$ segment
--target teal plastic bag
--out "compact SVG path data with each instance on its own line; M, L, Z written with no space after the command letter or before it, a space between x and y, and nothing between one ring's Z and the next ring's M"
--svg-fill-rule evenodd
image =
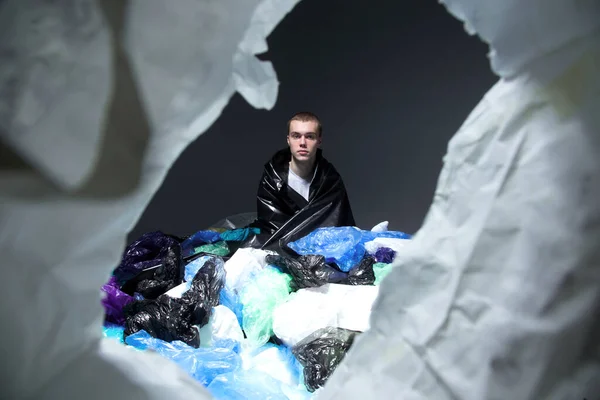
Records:
M273 334L273 316L275 308L287 300L291 291L290 284L292 280L291 276L280 271L276 268L269 266L251 274L247 283L243 288L240 293L239 299L242 304L242 327L250 344L254 347L259 347L267 343L270 338Z

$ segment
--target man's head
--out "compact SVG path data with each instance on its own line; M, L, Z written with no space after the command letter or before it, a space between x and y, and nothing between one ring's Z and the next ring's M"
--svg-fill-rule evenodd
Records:
M287 142L290 148L293 160L298 163L314 162L318 148L320 147L322 138L322 126L317 116L308 112L301 112L294 115L288 122L288 131Z

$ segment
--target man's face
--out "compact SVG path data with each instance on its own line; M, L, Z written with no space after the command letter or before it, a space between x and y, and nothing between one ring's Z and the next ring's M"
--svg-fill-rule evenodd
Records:
M287 140L293 158L299 162L304 162L314 160L318 149L321 143L321 138L317 132L317 123L313 121L305 121L307 122L293 120L290 124Z

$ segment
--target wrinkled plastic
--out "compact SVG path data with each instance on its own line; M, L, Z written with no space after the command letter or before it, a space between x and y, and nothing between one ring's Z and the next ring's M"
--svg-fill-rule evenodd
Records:
M377 250L375 254L375 258L376 262L381 263L392 263L396 254L396 253L393 249L386 247L382 247Z
M267 255L266 262L281 269L284 272L292 276L291 289L295 291L302 288L322 286L327 283L339 283L346 282L348 278L348 274L343 272L336 268L327 264L324 257L319 255L313 255L301 256L297 259L276 255Z
M260 228L248 227L246 228L242 228L238 229L230 230L220 233L220 240L227 241L237 241L239 242L247 240L251 235L255 235L260 234Z
M219 242L208 244L203 245L195 248L191 254L205 253L224 257L229 255L230 253L229 247L227 243L223 241L219 241Z
M110 339L115 340L120 343L124 343L124 327L119 325L106 324L103 328L103 336L106 338Z
M315 332L302 340L293 347L292 351L298 360L304 367L303 373L306 386L308 390L312 392L323 386L329 377L344 357L346 353L351 346L358 332L332 327L326 327Z
M217 242L221 240L219 233L214 231L208 230L202 230L195 233L189 237L181 243L182 253L183 257L188 257L194 253L194 249L203 245L207 244L211 244Z
M351 285L372 285L375 281L375 277L373 267L375 260L373 257L367 255L354 267L349 271L347 281L343 282Z
M260 371L290 387L296 387L304 382L301 371L302 367L292 352L290 348L283 346L279 346L268 342L267 344L257 349L251 349L245 353L241 354L243 367L248 370Z
M144 331L140 331L124 339L127 344L140 350L151 350L155 351L164 357L175 362L185 371L204 386L208 386L217 376L237 370L241 364L241 360L238 354L230 348L221 348L217 347L208 349L204 348L193 348L180 341L176 341L168 343L162 340L154 338Z
M302 367L289 348L269 343L259 348L246 348L241 354L243 370L239 370L229 376L219 377L211 388L217 398L239 398L243 399L256 397L261 395L292 400L306 400L311 397L311 393L307 391L301 371Z
M120 265L114 270L113 275L118 283L122 285L129 280L137 275L144 270L162 263L164 259L168 259L174 255L177 247L180 254L180 245L174 238L159 231L146 233L127 247L124 252Z
M122 325L125 323L125 318L123 314L123 308L128 304L134 301L133 297L121 291L119 286L115 277L111 276L109 282L102 286L102 290L104 293L102 300L105 312L105 321L112 323Z
M205 262L203 266L198 271L191 284L191 288L179 298L163 295L154 300L145 300L133 302L125 307L124 312L127 318L124 336L128 336L141 330L145 331L153 337L169 342L178 340L196 348L200 345L199 331L194 325L201 327L207 323L212 310L219 302L219 295L225 283L224 262L215 256Z
M332 164L323 157L320 148L317 152L316 170L311 184L308 202L287 185L287 179L291 154L289 147L277 152L266 165L257 191L257 220L253 225L259 228L264 235L269 237L262 242L262 249L278 249L284 247L288 243L306 235L318 227L327 226L353 226L355 223L347 193L342 179Z
M375 278L374 285L380 285L382 281L391 271L393 267L393 265L392 264L384 263L375 263L373 266L373 270Z
M207 324L202 327L199 331L201 347L211 347L217 344L229 341L240 344L244 341L244 334L234 312L224 305L216 305L213 309ZM234 349L239 346L231 345Z
M273 315L275 308L286 301L291 290L290 285L291 281L291 277L275 268L271 267L267 267L257 271L251 275L243 288L240 292L240 300L243 305L243 329L246 335L249 345L253 347L259 347L267 343L270 338L273 334Z
M273 315L273 332L285 345L292 346L318 329L329 327L338 327L355 331L366 331L370 326L371 309L379 291L379 287L375 286L336 284L328 284L318 287L301 289L289 296L288 300L277 307Z
M168 246L160 251L160 263L141 271L135 276L128 280L122 285L121 290L126 293L131 295L138 293L146 299L155 299L183 281L184 272L183 261L181 254L181 249L178 242L170 242Z
M364 244L377 238L383 237L388 238L408 239L412 236L402 232L392 231L376 232L361 230L359 228L347 226L349 227L331 227L319 228L302 238L288 244L288 246L297 253L302 255L317 254L325 256L328 262L335 262L342 271L348 272L361 261L365 254Z
M289 400L288 396L281 391L279 382L270 376L259 371L245 370L244 369L233 372L217 376L208 387L209 391L216 400Z

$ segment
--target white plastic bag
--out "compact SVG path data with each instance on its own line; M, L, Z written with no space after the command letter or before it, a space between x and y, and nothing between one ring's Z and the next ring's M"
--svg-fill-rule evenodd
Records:
M277 307L274 312L273 329L275 335L287 345L292 346L317 330L326 327L338 327L358 331L366 331L369 327L369 318L372 306L377 296L379 287L375 286L356 286L336 284L327 284L320 287L301 289L291 294L287 302Z

